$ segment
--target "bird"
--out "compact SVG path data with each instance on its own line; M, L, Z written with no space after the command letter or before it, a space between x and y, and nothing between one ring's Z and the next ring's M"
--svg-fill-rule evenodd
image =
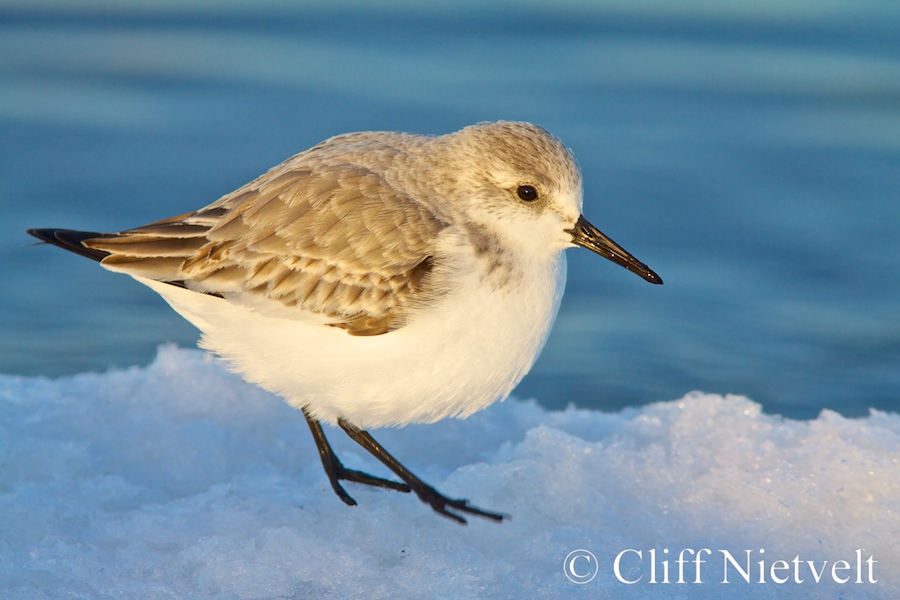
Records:
M566 281L565 249L583 247L657 285L663 280L582 216L582 174L572 152L547 130L527 122L481 122L443 136L376 131L336 135L282 162L254 180L198 210L114 233L45 228L26 230L37 239L94 260L109 271L126 274L157 292L172 308L201 331L199 346L219 357L246 380L276 394L304 414L331 488L344 504L356 505L342 481L413 494L437 513L465 526L469 515L500 522L509 515L477 508L466 499L449 498L417 477L373 438L368 429L466 417L508 396L533 365L555 320ZM338 427L388 468L399 481L344 467L326 437L323 424Z

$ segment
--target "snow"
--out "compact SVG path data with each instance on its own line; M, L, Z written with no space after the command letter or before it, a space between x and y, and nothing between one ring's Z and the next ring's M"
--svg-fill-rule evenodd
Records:
M532 401L508 400L466 420L374 431L372 435L415 472L443 492L513 516L501 525L473 518L465 528L436 515L410 495L346 484L359 506L347 507L331 492L301 414L228 372L220 363L196 351L164 346L149 367L54 379L0 376L0 595L4 598L349 598L378 597L805 598L809 597L900 598L900 415L873 411L865 418L848 419L828 410L807 422L762 413L759 405L744 397L691 393L681 399L612 414L572 408L551 413ZM325 430L346 465L386 476L385 470L336 429ZM566 578L563 559L576 549L588 549L597 559L597 574L580 586ZM694 583L695 563L683 565L685 583L678 583L677 557L708 548L699 583ZM751 584L732 568L723 584L724 551L743 563L751 553ZM577 575L594 564L586 557L571 565ZM655 555L655 581L651 583L651 550ZM661 583L665 559L670 583ZM825 566L818 584L810 574Z

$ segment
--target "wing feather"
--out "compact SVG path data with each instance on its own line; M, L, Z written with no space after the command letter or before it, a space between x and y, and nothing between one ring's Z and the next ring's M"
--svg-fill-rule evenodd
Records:
M309 166L292 159L260 178L203 209L108 236L85 240L81 243L89 250L110 253L101 262L112 270L179 285L232 300L251 303L257 310L277 309L283 316L285 308L322 315L333 325L355 335L378 335L402 326L416 304L428 294L428 276L432 269L437 236L448 224L421 203L389 186L383 176L365 167L344 163Z

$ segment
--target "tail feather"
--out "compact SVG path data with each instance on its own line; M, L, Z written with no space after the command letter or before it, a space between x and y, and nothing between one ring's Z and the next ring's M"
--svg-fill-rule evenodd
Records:
M99 238L113 237L115 234L109 234L62 229L41 228L43 229L27 229L27 233L43 241L99 262L109 255L109 252L88 248L81 243L85 240Z
M91 232L63 229L39 228L41 229L26 229L27 233L45 242L99 262L112 253L102 250L86 247L82 242L86 240L92 240L100 238L116 238L119 234ZM161 282L183 288L188 288L184 280L160 280ZM217 292L203 292L209 295L223 297Z

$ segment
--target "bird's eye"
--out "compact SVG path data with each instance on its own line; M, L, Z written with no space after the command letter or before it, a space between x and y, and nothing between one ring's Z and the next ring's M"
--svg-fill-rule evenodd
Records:
M517 194L520 199L524 201L529 202L536 200L538 197L538 193L535 187L530 185L522 185L517 188Z

